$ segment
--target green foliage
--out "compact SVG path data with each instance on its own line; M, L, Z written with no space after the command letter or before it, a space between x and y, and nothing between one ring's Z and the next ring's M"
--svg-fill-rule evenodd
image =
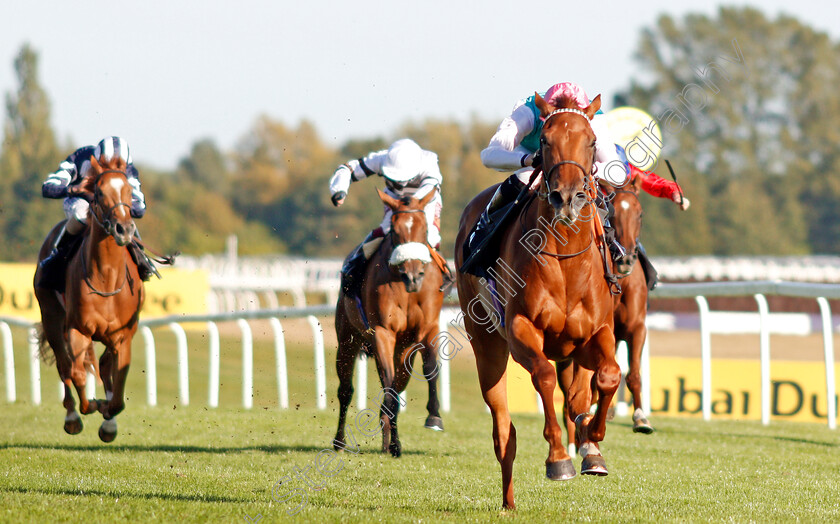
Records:
M674 119L670 129L662 117L659 122L665 129L664 157L673 159L693 205L689 213L659 213L662 204L647 205L645 237L653 254L679 254L697 252L721 254L764 254L839 253L840 247L837 207L840 189L833 174L838 166L837 117L840 112L840 94L835 87L840 81L840 48L826 36L785 15L772 21L753 8L721 8L717 16L689 15L680 20L662 15L655 26L644 31L636 55L643 70L639 76L653 79L648 86L632 81L629 89L618 97L621 102L647 109L657 118L679 112L684 128ZM668 176L664 166L660 166L659 175Z
M61 158L50 123L50 104L47 96L39 81L37 70L38 61L36 52L27 44L22 47L14 61L14 67L18 84L17 91L6 96L6 118L3 131L3 146L0 155L0 228L4 241L0 243L0 260L34 259L46 234L58 220L62 218L60 202L43 200L40 188L45 174L55 170Z

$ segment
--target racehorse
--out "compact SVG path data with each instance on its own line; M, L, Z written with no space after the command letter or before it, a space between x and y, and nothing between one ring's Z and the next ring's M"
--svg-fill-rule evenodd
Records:
M540 141L543 169L537 197L519 211L517 218L501 228L499 257L488 271L493 281L458 272L458 290L466 328L474 350L482 395L492 413L495 454L501 465L503 508L515 508L512 475L517 436L507 406L506 371L509 355L531 374L532 382L542 400L545 422L543 435L549 444L545 475L551 480L565 480L576 476L574 465L561 441L561 433L552 399L557 382L555 367L548 360L569 360L596 373L591 384L574 380L565 404L575 418L583 459L581 473L603 475L608 473L598 444L605 436L607 409L620 381L620 370L614 358L613 301L593 231L595 210L592 174L595 156L595 135L589 122L600 106L600 95L582 111L572 99L562 99L553 107L537 94L534 98L544 120ZM455 253L458 268L465 258L462 247L497 186L493 186L480 193L466 207L461 218ZM598 408L594 415L589 414L592 385L599 393Z
M420 377L420 372L412 367L415 354L420 351L423 362L423 379L428 380L429 396L425 428L443 430L437 393L438 351L435 341L439 328L439 317L444 295L440 288L443 282L442 272L432 260L427 240L427 226L424 208L438 190L434 190L420 199L412 198L397 199L381 191L378 196L392 211L390 232L377 251L368 262L359 297L349 296L341 289L336 310L336 330L338 341L336 367L339 380L338 397L340 404L338 428L333 445L336 450L345 449L345 424L347 412L354 391L352 380L356 357L362 351L374 356L383 390L380 415L382 434L382 452L388 451L395 457L401 456L401 444L397 433L398 396L406 387L411 376Z
M104 155L98 160L91 156L91 174L81 183L79 196L90 202L90 219L79 248L69 261L66 270L66 283L63 296L53 290L38 287L41 269L36 270L34 282L42 319L39 336L42 358L47 356L46 344L52 348L60 377L64 385L64 405L67 410L64 427L68 434L78 434L83 428L71 391L74 385L79 398L81 413L85 415L99 411L105 419L99 429L99 438L105 442L114 441L117 433L116 415L124 409L124 388L131 358L131 343L138 326L138 317L144 298L143 283L126 247L133 237L135 225L130 215L131 189L125 174L126 162L118 157L106 162ZM87 399L85 395L86 368L98 372L104 385L106 400ZM39 252L39 262L49 254L62 223L51 230ZM93 341L104 343L105 349L96 367Z
M616 341L623 340L627 344L629 365L626 382L632 394L634 407L633 420L633 432L649 434L653 432L653 428L642 409L641 384L641 356L647 333L645 321L647 312L648 284L638 254L643 212L639 196L641 189L641 179L637 177L626 186L620 189L614 189L610 186L602 185L608 196L612 195L612 203L615 210L613 218L616 234L616 238L625 249L626 255L616 261L616 270L621 286L621 293L615 296L614 329ZM571 383L573 373L592 373L588 370L566 363L558 364L558 378L560 379L561 389L565 392ZM570 432L574 426L570 414L564 409L566 424L570 431L568 435L570 454L574 453L575 447L574 434Z

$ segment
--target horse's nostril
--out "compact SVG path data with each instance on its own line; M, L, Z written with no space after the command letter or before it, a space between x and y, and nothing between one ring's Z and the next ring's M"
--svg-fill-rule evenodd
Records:
M115 228L117 234L122 235L124 234L125 230L122 224L117 224Z
M551 191L549 195L549 202L554 208L559 209L563 204L563 199L559 191Z

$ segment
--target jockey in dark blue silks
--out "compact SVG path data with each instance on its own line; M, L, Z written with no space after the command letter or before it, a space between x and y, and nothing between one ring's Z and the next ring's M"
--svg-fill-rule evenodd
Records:
M57 237L51 253L41 261L42 275L39 286L63 291L63 275L66 264L86 227L89 214L89 202L76 193L82 182L91 172L91 156L98 160L104 156L105 162L117 157L123 158L127 165L125 175L132 189L131 216L140 219L145 213L146 208L144 195L141 190L138 171L133 165L127 142L119 137L111 136L102 140L95 146L87 146L77 149L61 163L58 170L48 176L42 187L42 194L44 198L64 199L63 207L67 220ZM137 264L140 276L144 280L148 280L155 270L139 246L133 242L127 246L132 257Z

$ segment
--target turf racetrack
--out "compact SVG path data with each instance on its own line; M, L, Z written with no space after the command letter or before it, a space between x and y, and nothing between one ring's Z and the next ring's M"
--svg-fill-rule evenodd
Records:
M201 333L190 333L191 406L178 404L173 342L162 334L157 340L159 406L145 406L142 345L136 341L126 411L119 416L119 434L114 444L101 444L96 435L101 416L82 417L86 425L82 435L67 436L62 429L64 411L58 402L53 369L43 368L43 405L35 408L28 400L28 365L21 349L16 353L18 403L0 403L3 428L0 432L0 521L240 522L248 518L262 522L440 522L585 520L606 521L840 521L840 434L821 425L719 421L652 417L657 432L650 436L632 434L628 417L610 422L602 448L611 474L605 478L580 476L568 482L551 482L544 478L544 462L547 452L540 415L513 415L519 441L514 473L517 511L501 512L500 472L493 453L490 418L481 400L471 358L452 360L453 412L444 415L445 433L424 430L426 384L410 383L408 409L399 416L403 455L399 460L378 453L380 438L357 434L361 453L341 453L341 468L329 479L314 471L318 451L330 448L336 422L334 347L328 340L328 410L315 410L311 346L289 343L290 410L278 411L273 374L273 349L267 340L254 341L255 409L242 410L238 339L222 339L222 407L206 409L206 341ZM306 493L307 501L296 515L288 515L302 500L298 495L279 504L271 495L275 482L290 475L286 488ZM378 381L369 365L369 398L376 394ZM295 468L305 473L318 490L295 477ZM277 499L290 491L280 489Z

